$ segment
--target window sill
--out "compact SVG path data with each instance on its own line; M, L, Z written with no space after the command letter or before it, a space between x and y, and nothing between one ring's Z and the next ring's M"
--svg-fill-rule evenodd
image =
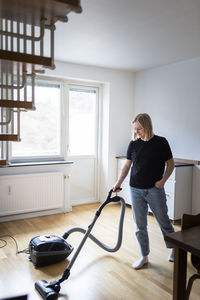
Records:
M37 166L50 165L54 165L69 164L73 164L73 161L47 161L43 162L25 162L21 163L23 162L17 163L9 163L11 164L4 166L0 166L4 168L11 167L18 167L33 166Z

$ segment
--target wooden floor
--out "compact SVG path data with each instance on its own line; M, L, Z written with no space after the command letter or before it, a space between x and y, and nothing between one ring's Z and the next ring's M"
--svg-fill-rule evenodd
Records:
M59 297L60 300L131 300L168 300L172 298L173 263L168 262L167 257L169 252L166 248L159 228L153 216L149 216L149 231L151 251L149 265L140 270L134 270L131 266L133 261L137 260L140 256L138 247L134 232L135 228L132 218L131 208L127 206L126 211L122 246L117 252L113 253L106 252L89 239L86 242L71 270L71 274L67 281L61 283L61 293ZM27 293L29 300L42 299L34 289L34 282L41 279L49 281L59 278L67 265L68 261L63 261L57 264L36 269L28 259L28 255L23 253L15 255L15 244L11 238L5 238L8 245L0 249L0 299L13 296ZM60 236L67 230L75 226L86 228L92 220L95 212L99 205L97 204L90 204L73 207L73 211L69 213L28 219L10 222L0 223L0 235L8 234L14 237L17 241L20 250L27 248L31 238L37 235L46 234L54 234ZM116 241L120 211L120 206L116 205L111 205L105 207L92 232L98 238L110 246L114 246ZM68 242L75 247L77 247L83 235L76 232L69 236ZM200 288L200 281L196 280L191 295L190 300L199 300ZM189 265L188 277L194 270L189 261ZM180 226L175 226L175 230L179 230ZM73 251L69 258L73 256Z

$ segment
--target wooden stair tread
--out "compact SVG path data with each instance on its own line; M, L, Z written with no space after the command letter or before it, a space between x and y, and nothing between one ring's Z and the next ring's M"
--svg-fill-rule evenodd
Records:
M7 160L0 160L0 166L4 166L8 164Z
M17 74L19 71L21 76L22 74L23 71L29 73L33 72L32 71L32 64L27 64L23 62L16 61L12 61L0 59L0 68L3 73L7 73L9 75L17 75ZM38 64L38 68L42 70L42 66L39 66Z
M1 101L0 99L0 107L17 108L22 108L30 110L34 110L36 109L32 102L28 101L20 101L10 100L6 100L2 99Z
M40 20L43 18L47 19L46 25L50 25L55 23L55 18L58 17L64 18L69 12L74 11L78 13L82 11L80 4L80 0L36 0L32 1L28 0L12 0L6 1L0 0L0 17L8 19L38 26L40 25Z
M0 141L20 141L20 139L19 135L15 134L0 134Z
M0 58L1 60L5 60L19 62L43 66L50 68L53 64L52 58L36 55L21 53L14 52L5 50L0 50Z

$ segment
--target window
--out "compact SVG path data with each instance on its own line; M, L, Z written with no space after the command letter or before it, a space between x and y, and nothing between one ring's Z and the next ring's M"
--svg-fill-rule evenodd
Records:
M97 153L98 96L98 88L90 87L83 85L78 86L63 80L46 79L44 76L36 80L35 93L35 100L36 111L21 112L20 131L21 142L12 142L10 145L10 157L12 162L23 161L38 161L66 159L67 156L95 156ZM29 92L32 92L28 86Z
M95 155L96 147L96 114L97 104L96 89L70 88L69 91L69 152L70 155Z
M36 103L35 101L36 111L21 112L20 131L21 142L12 142L12 159L38 158L52 157L61 156L61 117L60 119L61 111L61 89L59 84L55 83L50 83L42 81L36 80L35 95Z

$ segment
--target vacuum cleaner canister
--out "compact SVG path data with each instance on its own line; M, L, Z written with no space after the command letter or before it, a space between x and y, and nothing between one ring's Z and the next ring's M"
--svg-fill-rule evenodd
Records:
M73 247L62 238L59 237L54 235L40 235L42 236L37 236L32 238L29 244L29 251L30 255L29 258L34 265L35 267L39 267L48 265L56 263L63 260L70 255L70 254L73 250Z

